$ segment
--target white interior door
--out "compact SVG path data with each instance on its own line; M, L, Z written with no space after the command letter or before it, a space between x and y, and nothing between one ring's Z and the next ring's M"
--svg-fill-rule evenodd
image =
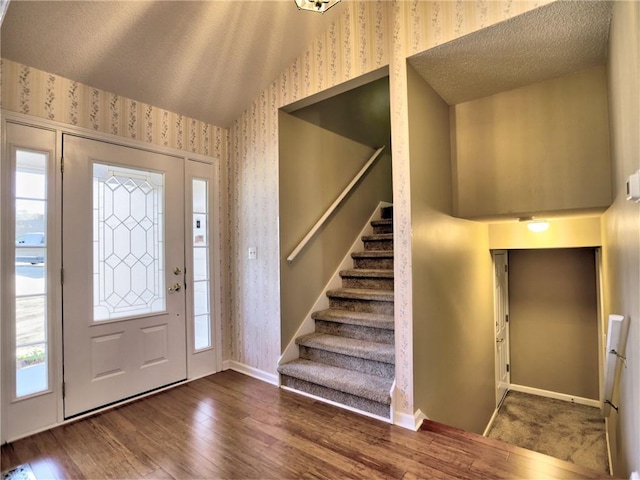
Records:
M70 417L186 378L184 259L184 200L183 161L177 158L64 134L63 141L64 166L63 181L63 331L64 345L65 417Z
M497 405L499 405L509 389L510 383L509 354L509 334L508 311L508 257L506 251L495 251L494 256L495 280L495 331L496 385L496 397Z

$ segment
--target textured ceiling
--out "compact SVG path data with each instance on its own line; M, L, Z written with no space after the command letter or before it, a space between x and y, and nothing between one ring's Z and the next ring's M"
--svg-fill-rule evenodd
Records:
M411 64L448 104L453 105L549 79L586 68L605 63L612 4L606 1L558 1L509 20L429 50L410 59Z
M251 1L247 0L182 1L29 1L11 0L2 25L1 38L1 53L3 57L110 92L183 114L225 128L242 113L253 99L344 11L344 4L339 4L323 15L312 12L298 11L292 0Z

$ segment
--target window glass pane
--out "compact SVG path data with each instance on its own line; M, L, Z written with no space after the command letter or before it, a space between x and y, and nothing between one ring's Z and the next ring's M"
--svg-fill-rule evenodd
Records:
M197 350L209 347L210 345L210 315L201 315L195 317L195 349Z
M194 246L207 246L207 214L193 214L193 226Z
M20 346L16 347L16 396L20 397L40 392L48 389L48 356L46 343L34 344L36 345Z
M94 213L93 217L94 251L94 320L99 321L161 311L165 309L163 228L164 179L162 174L110 165L94 164Z
M16 398L48 390L48 350L46 274L46 219L47 211L46 190L48 154L18 150L16 154L16 164L15 181L16 188L15 209L15 314Z
M194 342L195 350L211 347L211 325L209 292L210 288L209 278L208 243L208 207L207 198L208 180L193 179L192 184L193 200L193 220L192 224L193 240L193 277L194 283L193 294L194 316Z
M208 286L208 282L194 282L194 314L197 316L203 314L208 313L209 309Z
M197 180L193 179L193 213L207 213L207 181L203 180Z
M208 249L206 248L193 248L193 258L194 262L193 269L193 276L195 282L209 279L208 278L208 261L207 257Z
M47 155L39 152L31 152L18 149L17 156L16 189L16 197L46 200L46 176L44 173L46 165Z

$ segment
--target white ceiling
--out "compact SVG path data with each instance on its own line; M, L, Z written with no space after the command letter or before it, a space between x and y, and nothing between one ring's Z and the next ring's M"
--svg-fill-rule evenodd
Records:
M293 0L123 1L30 1L11 0L2 25L1 38L1 53L3 57L95 87L217 125L225 128L246 109L252 100L280 74L344 10L345 4L339 4L324 14L297 10Z
M605 63L612 7L612 3L608 1L558 1L411 57L410 63L450 106L549 79Z

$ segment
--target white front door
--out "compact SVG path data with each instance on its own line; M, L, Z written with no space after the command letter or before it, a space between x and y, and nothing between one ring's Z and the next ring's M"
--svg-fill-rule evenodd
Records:
M64 378L65 385L64 414L66 418L182 380L186 378L185 295L183 160L178 158L69 135L63 135L64 165L62 223Z
M495 280L495 349L496 367L496 400L498 406L509 389L510 383L509 352L509 334L508 311L508 257L506 251L495 251L494 256Z

